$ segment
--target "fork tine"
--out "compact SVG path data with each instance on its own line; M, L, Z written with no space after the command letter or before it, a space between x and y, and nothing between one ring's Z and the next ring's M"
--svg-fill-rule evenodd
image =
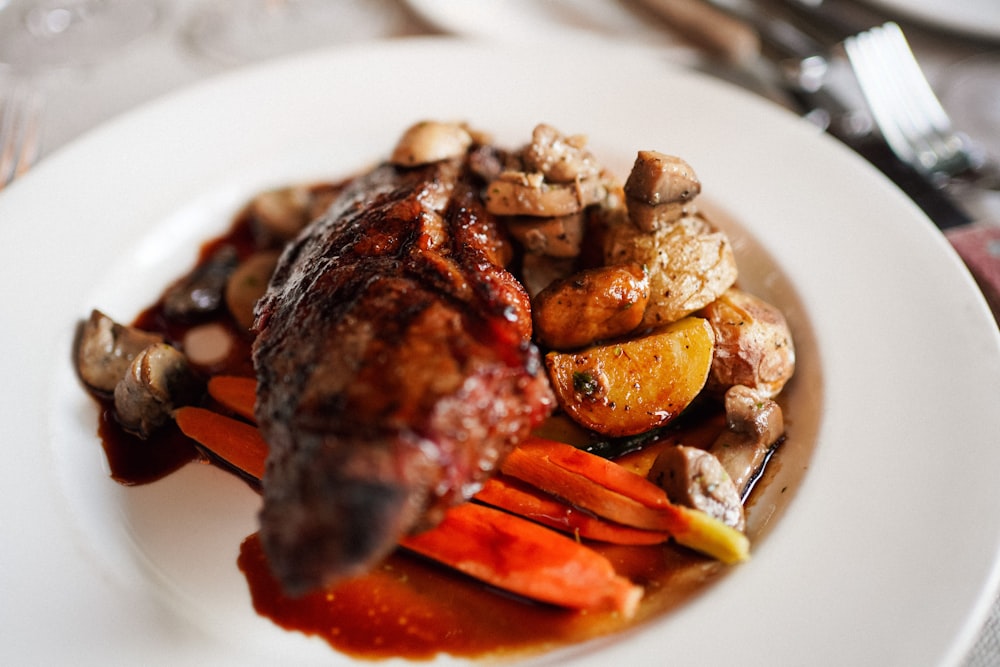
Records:
M920 137L924 139L931 153L917 153L927 156L926 166L933 169L937 160L951 162L964 155L964 146L960 138L954 132L951 121L923 73L900 27L894 23L888 23L882 27L882 32L889 47L890 56L899 77L900 85L909 95L900 98L901 105L909 101L909 116Z
M25 173L38 157L40 143L41 95L26 82L14 83L7 97L0 99L0 190L15 178Z
M879 128L890 146L904 161L913 162L916 156L906 136L898 124L899 113L896 104L898 93L891 92L886 86L894 86L894 78L885 74L887 70L874 32L866 31L853 36L844 41L844 47L858 83Z

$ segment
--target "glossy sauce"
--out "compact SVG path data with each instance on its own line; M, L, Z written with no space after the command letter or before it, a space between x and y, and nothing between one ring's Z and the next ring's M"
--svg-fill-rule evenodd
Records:
M255 533L242 542L237 564L246 577L255 610L281 627L322 638L341 653L368 659L390 658L429 659L441 652L461 657L514 656L535 653L612 633L647 621L679 606L730 568L672 544L647 547L592 546L609 558L619 573L644 586L646 593L635 618L625 620L615 613L590 613L569 611L514 597L400 550L373 571L327 590L294 599L286 596L271 575ZM123 431L114 419L112 401L97 397L102 409L99 430L114 480L126 485L150 483L193 461L224 466L183 436L171 422L145 442ZM175 321L165 315L162 299L143 312L133 323L143 329L162 333L176 346L193 326L215 323L227 328L236 344L225 358L199 370L205 376L224 374L253 376L249 334L238 329L223 307L221 313L193 322ZM718 410L710 418L692 423L639 452L619 458L622 464L644 474L659 448L679 443L707 447L723 426ZM233 246L242 258L260 248L247 214L238 215L228 233L204 245L198 262L203 262L223 245ZM206 407L222 410L206 396L202 402ZM256 490L256 481L246 480Z

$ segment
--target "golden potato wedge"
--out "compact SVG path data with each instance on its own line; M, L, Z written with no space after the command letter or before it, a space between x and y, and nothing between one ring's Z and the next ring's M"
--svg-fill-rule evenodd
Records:
M791 332L781 311L758 297L735 288L730 288L716 300L701 310L700 314L708 320L716 336L716 352L708 382L708 389L721 396L733 385L744 385L755 390L764 398L770 398L778 394L793 374L795 367L795 351Z
M714 228L700 215L686 215L676 222L653 232L644 232L631 223L621 221L610 227L605 238L605 264L636 262L648 268L650 282L650 299L643 321L644 326L659 326L681 319L712 302L734 283L737 277L737 264L728 236Z
M545 288L533 299L532 306L535 333L539 341L548 347L559 350L579 348L596 341L619 337L635 329L642 321L649 294L648 279L642 266L634 264L599 267L578 272Z
M714 336L711 326L702 318L688 317L643 337L623 342L594 346L575 353L550 352L544 360L560 406L576 422L589 429L610 436L633 435L667 423L681 413L699 393L705 384L712 363Z

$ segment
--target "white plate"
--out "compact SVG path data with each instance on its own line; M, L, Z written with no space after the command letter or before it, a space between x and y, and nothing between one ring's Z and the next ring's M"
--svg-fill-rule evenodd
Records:
M197 242L220 230L244 198L264 187L307 178L341 176L385 155L401 129L421 118L465 119L510 143L523 141L538 120L590 135L592 147L618 171L626 169L637 149L654 148L685 156L698 171L707 195L742 221L734 229L745 284L784 307L796 332L800 357L792 410L793 449L816 448L805 473L794 463L781 469L793 498L787 510L768 520L752 559L678 611L633 632L537 659L530 664L722 664L736 657L745 665L944 665L963 655L990 603L998 580L1000 432L1000 340L983 300L955 254L912 204L867 165L807 124L746 94L669 66L648 54L554 46L529 50L422 39L368 45L281 61L214 80L128 114L51 157L0 196L3 373L0 556L0 664L355 664L318 641L280 630L253 612L235 560L240 540L253 530L257 498L239 483L207 466L193 466L146 488L122 488L108 479L95 431L96 411L77 384L67 361L75 322L95 306L128 320L193 260Z
M865 0L869 4L896 14L900 18L909 18L923 22L930 26L935 26L952 31L987 39L1000 40L1000 3L995 0L952 0L948 2L937 0Z

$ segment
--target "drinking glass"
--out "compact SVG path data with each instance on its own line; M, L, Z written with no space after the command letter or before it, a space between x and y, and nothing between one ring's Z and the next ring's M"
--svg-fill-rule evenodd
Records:
M147 32L155 23L160 15L158 2L151 0L0 0L0 62L13 69L27 71L70 65L85 65L99 61Z

